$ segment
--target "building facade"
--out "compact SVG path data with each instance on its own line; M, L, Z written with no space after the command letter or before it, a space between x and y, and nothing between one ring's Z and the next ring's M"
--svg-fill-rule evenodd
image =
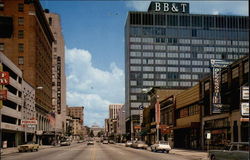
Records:
M65 68L65 64L64 37L63 39L61 24L59 15L54 13L49 13L49 11L45 9L45 14L52 32L55 39L55 40L52 45L52 109L55 114L56 124L56 132L63 134L66 130L66 83Z
M48 115L52 110L52 70L51 72L52 64L52 43L54 40L54 38L47 21L42 7L39 1L10 0L2 0L1 3L0 17L0 21L2 21L0 28L4 28L4 34L0 35L0 47L3 53L19 68L20 68L23 74L23 79L29 83L33 88L40 87L44 88L40 90L36 90L35 95L37 117L36 118L38 121L38 128L37 133L42 134L42 132L48 130L50 125L49 122Z
M117 119L118 115L119 112L123 105L124 104L110 104L109 107L109 118L112 119Z
M185 3L179 3L177 4L186 6L185 12L178 10L173 11L169 10L164 10L155 6L163 5L163 2L152 2L147 12L129 12L125 28L125 95L126 117L126 122L129 126L137 123L140 114L138 108L140 105L147 106L148 100L147 95L140 91L144 88L148 88L156 86L172 88L188 88L193 86L198 83L201 78L209 74L210 59L223 59L231 62L243 56L248 54L248 33L247 16L241 16L211 15L193 14L189 13L189 4ZM131 118L133 122L131 124Z

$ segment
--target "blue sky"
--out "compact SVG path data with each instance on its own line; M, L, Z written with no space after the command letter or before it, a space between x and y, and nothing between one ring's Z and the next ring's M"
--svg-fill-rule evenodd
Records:
M85 125L90 125L97 124L103 127L104 118L108 117L108 105L112 103L124 103L124 93L125 91L124 84L124 27L128 11L146 11L150 2L148 1L90 1L44 1L42 3L43 7L49 9L50 12L57 13L61 16L61 22L65 41L66 53L67 96L67 104L71 106L78 105L85 106ZM248 1L206 1L192 1L190 4L190 12L200 14L222 14L247 15L248 11Z

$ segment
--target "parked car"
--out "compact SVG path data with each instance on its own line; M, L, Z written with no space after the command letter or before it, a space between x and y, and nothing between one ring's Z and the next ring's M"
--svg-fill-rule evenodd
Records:
M131 147L132 143L132 141L127 141L125 144L126 147Z
M87 145L94 145L94 141L93 140L89 140L87 143Z
M232 142L233 143L229 143L231 144L224 149L226 150L210 150L208 155L210 160L249 160L249 150L250 152L249 143L247 142Z
M171 149L171 148L168 142L164 141L161 141L157 142L155 144L151 145L151 151L154 152L160 151L164 152L169 153L169 152Z
M26 143L28 144L20 145L18 147L18 151L21 152L25 152L29 151L33 152L34 151L38 151L39 147L39 144L34 143L36 142L31 141L31 142Z
M109 143L108 140L103 140L102 144L103 143L104 144L108 144Z
M113 140L109 140L109 144L115 144L115 142Z
M131 147L134 148L136 148L137 144L137 141L132 141Z
M66 141L61 141L60 144L60 146L70 146L71 145L71 141L69 140L64 140Z
M77 143L83 143L85 141L81 140L78 140Z
M137 141L135 144L135 148L140 149L147 149L148 145L146 143L142 141Z

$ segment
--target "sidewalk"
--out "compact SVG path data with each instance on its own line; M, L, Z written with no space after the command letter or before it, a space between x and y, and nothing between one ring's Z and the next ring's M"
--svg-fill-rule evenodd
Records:
M208 158L208 153L204 151L191 150L183 149L172 149L170 152L170 153L178 155L186 156L191 157L193 157L198 160L200 159L201 160L207 160Z
M1 155L5 155L18 152L18 148L17 147L14 147L10 148L2 149L2 151ZM50 148L54 147L58 147L57 146L47 145L41 145L40 147L39 145L39 150Z

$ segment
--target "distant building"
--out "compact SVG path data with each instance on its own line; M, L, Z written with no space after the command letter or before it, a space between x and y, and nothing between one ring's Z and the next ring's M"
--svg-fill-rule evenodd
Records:
M118 115L119 110L122 108L123 104L110 104L109 107L109 118L112 119L116 119Z
M82 106L73 106L75 107L71 106L68 106L68 113L66 113L74 119L79 119L80 121L78 122L82 124L80 125L84 125L84 107Z
M102 128L96 125L94 125L90 127L90 130L92 130L95 137L99 136L98 135L98 133L102 131L104 134L104 128Z

